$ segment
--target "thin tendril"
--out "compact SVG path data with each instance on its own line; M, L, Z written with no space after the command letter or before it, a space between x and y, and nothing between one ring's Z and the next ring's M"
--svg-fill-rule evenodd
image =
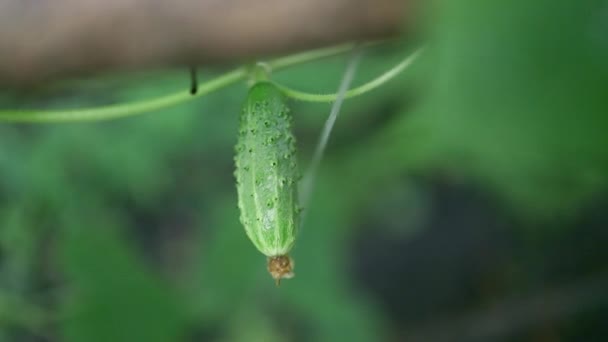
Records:
M329 140L333 128L339 113L348 88L352 81L361 57L361 48L355 48L346 68L338 90L336 100L333 104L327 120L325 123L310 165L301 183L300 202L302 206L307 207L311 196L317 171L319 167ZM304 217L301 218L303 224Z
M364 94L377 88L394 78L413 63L421 53L422 49L418 49L398 64L393 67L376 78L360 86L351 89L345 92L344 97L346 99L355 97ZM273 82L285 95L297 100L311 102L330 102L335 101L338 97L340 93L326 94L317 94L304 92L292 89L280 84Z

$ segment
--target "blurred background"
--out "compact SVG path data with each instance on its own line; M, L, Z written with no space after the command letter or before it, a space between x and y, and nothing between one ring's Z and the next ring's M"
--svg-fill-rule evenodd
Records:
M319 171L307 217L292 254L296 262L296 277L277 288L265 269L265 259L248 240L238 220L233 160L238 115L248 89L242 83L176 107L136 117L96 123L35 125L0 124L0 341L535 341L604 341L608 339L608 58L608 1L501 1L447 1L428 3L408 36L366 50L354 81L358 85L388 69L421 45L427 46L422 57L399 77L374 92L346 101ZM77 108L145 99L190 87L186 68L135 73L110 74L85 80L62 82L27 91L1 91L0 108ZM272 78L294 88L315 92L335 92L349 57L338 56L280 71ZM292 102L301 169L305 171L330 105ZM201 67L199 78L203 81L222 72L221 68Z

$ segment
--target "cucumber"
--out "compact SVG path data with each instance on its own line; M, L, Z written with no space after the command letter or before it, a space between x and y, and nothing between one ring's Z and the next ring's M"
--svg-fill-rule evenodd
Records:
M297 200L297 182L299 175L297 164L295 138L292 132L292 118L284 96L271 82L263 81L253 85L250 89L240 117L238 139L235 160L236 168L235 173L241 222L245 229L247 235L257 249L268 257L268 270L278 284L282 278L289 278L293 276L293 261L288 254L294 245L299 222L299 210Z

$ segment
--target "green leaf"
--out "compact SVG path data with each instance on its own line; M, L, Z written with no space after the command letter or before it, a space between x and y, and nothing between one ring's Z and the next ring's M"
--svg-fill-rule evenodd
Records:
M573 209L606 187L608 171L608 102L605 97L608 86L608 61L605 42L597 41L597 21L601 19L602 1L514 1L498 3L472 0L458 3L443 1L433 48L428 51L435 67L431 75L433 87L424 104L403 125L402 133L391 144L409 152L413 145L433 152L435 161L442 167L463 173L494 189L514 206L536 216L571 214ZM427 132L427 136L417 141L405 135L408 131Z
M183 313L182 306L170 289L155 275L150 273L134 253L132 246L127 245L112 229L102 228L103 224L93 224L88 227L84 225L68 229L63 243L65 274L70 288L75 294L65 302L63 332L67 341L164 341L176 341L184 332L186 317ZM101 218L102 223L111 224L110 220Z

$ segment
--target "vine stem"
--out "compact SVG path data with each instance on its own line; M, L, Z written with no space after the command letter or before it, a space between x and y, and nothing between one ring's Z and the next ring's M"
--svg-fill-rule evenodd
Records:
M197 94L192 95L188 92L183 91L147 100L115 105L98 107L63 110L18 110L0 111L0 121L31 123L52 123L80 121L97 121L132 116L145 113L179 104L222 88L243 79L247 73L244 68L239 68L214 79L199 85Z
M248 75L248 69L240 67L199 85L197 94L192 95L187 91L181 91L151 99L120 104L96 107L61 110L0 110L0 121L28 123L51 123L85 121L98 121L138 115L187 102L245 79ZM342 45L309 51L273 60L267 63L274 71L294 65L343 53L352 49L355 44L344 44Z
M346 99L354 97L364 94L377 88L394 78L413 63L418 57L422 51L422 48L420 48L393 67L376 78L358 87L347 90L343 95L345 100ZM321 94L309 93L295 90L283 85L273 82L286 96L297 100L311 102L329 102L336 101L339 97L341 93Z
M348 43L322 49L312 50L297 54L275 59L267 63L271 70L277 70L291 66L327 57L344 53L349 51L353 49L356 45L355 43ZM368 43L371 47L374 43Z

